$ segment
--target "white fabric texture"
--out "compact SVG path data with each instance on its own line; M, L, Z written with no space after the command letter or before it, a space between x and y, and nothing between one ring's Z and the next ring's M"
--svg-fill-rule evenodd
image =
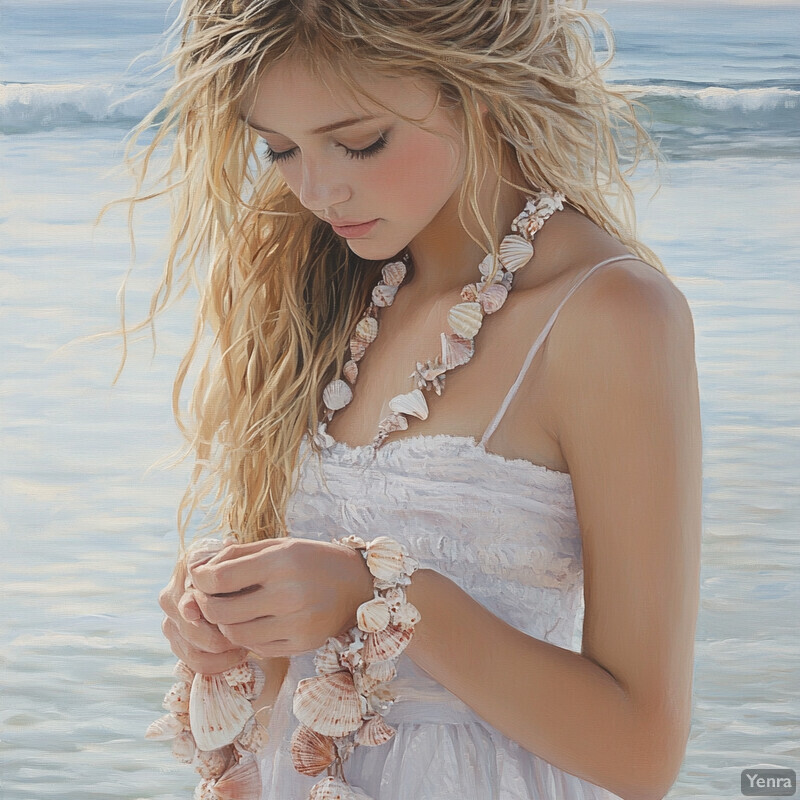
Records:
M354 533L368 540L382 534L396 538L426 568L441 572L498 617L531 636L579 653L583 618L583 573L581 540L570 476L521 459L507 459L486 449L484 440L441 434L391 439L377 450L333 442L318 461L305 440L296 488L286 513L291 535L324 541ZM397 733L381 747L357 747L344 766L345 778L377 800L618 800L617 795L559 769L504 736L402 653L396 662L397 676L390 685L399 696L384 717ZM292 695L299 680L314 675L313 651L293 657L269 723L270 742L260 755L263 800L306 800L311 786L326 775L304 776L294 769L288 747L298 722L292 712ZM563 301L531 349L538 350ZM618 258L602 262L581 275L566 297L595 269ZM521 381L517 380L502 407L503 413ZM532 361L528 357L520 375Z

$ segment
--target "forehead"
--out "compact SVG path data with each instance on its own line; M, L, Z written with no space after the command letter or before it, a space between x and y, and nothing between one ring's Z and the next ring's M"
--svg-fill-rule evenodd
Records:
M437 91L433 82L424 78L382 74L357 67L349 67L356 86L352 87L330 68L320 68L319 75L313 74L300 60L285 58L272 65L259 77L251 91L245 94L241 106L242 116L278 131L311 130L337 120L352 117L375 116L384 117L392 113L413 117L425 117L435 107Z

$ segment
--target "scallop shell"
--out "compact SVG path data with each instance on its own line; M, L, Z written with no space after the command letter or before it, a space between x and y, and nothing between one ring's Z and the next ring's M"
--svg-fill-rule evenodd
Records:
M189 709L190 682L183 681L179 681L172 686L165 696L162 705L166 710L176 713L187 713Z
M379 284L372 290L372 300L375 305L381 307L391 306L394 300L398 287L384 284Z
M336 737L345 736L360 727L362 717L360 700L354 686L352 675L346 671L303 679L298 684L293 697L293 712L300 722L325 735Z
M222 674L205 675L197 673L192 683L189 714L192 733L199 749L207 751L218 749L230 743L242 730L253 712L251 704L241 692L229 686Z
M407 271L404 263L400 261L387 263L382 269L382 276L384 284L391 287L399 287L405 277Z
M173 669L173 675L181 681L187 682L191 685L195 673L183 661L179 660Z
M533 245L528 241L520 236L510 234L504 238L500 245L499 256L505 270L512 273L514 272L529 262L533 254Z
M472 357L474 353L474 342L470 339L451 334L441 333L442 354L441 359L447 370L452 369L468 362Z
M358 626L362 631L369 632L376 632L382 630L389 624L391 616L388 603L382 598L376 598L360 605L357 610L357 616Z
M397 430L406 430L408 427L408 421L402 414L392 413L385 418L379 423L378 430L378 434L381 436L385 436Z
M345 363L343 369L343 373L345 377L351 384L355 383L358 375L358 367L356 361L351 359Z
M368 344L376 339L378 332L378 323L376 318L367 316L361 319L356 327L355 335L360 339Z
M355 741L358 745L373 746L378 746L390 740L395 735L395 729L386 723L382 716L378 714L370 718L359 728L354 737Z
M224 748L207 751L196 749L193 764L197 771L204 779L215 779L220 777L226 770L231 760L232 748L226 747Z
M401 653L411 640L412 632L391 624L384 630L367 635L362 655L368 664L374 661L385 661L393 659Z
M219 795L216 794L215 789L215 781L212 779L202 779L195 788L193 795L193 800L220 800Z
M460 295L463 300L469 302L473 302L477 300L478 296L478 288L476 283L471 283L464 286L461 291Z
M417 623L421 620L421 615L417 608L412 604L407 602L401 606L392 616L391 623L405 630L412 630Z
M389 403L389 408L394 412L407 415L409 414L422 420L426 420L429 414L427 403L424 395L418 388L411 392L404 394L398 395L391 399Z
M245 686L255 680L251 662L245 661L221 673L226 682L230 687L235 688L241 686Z
M144 735L145 739L160 741L172 739L182 732L183 727L180 721L172 714L167 714L157 719L149 725Z
M369 707L373 713L385 714L388 709L397 699L391 688L387 685L381 685L376 688L369 698Z
M184 730L177 734L172 743L172 753L175 758L182 763L187 764L191 764L194 759L196 749L196 745L190 731Z
M482 323L483 315L479 302L462 302L452 307L448 314L448 321L454 333L465 338L469 339L473 338L480 328Z
M242 732L239 736L236 742L238 748L252 753L256 753L263 749L269 741L269 737L266 727L253 716L246 724Z
M327 409L334 411L345 407L352 399L353 395L352 391L346 382L337 378L329 384L323 392L323 401Z
M494 265L494 256L490 253L479 263L478 268L481 274L485 279L492 273ZM502 269L502 265L498 260L498 271Z
M294 732L291 739L291 755L294 768L303 775L316 776L333 762L337 754L334 739L328 736L322 735L302 724Z
M403 562L404 554L401 545L396 541L386 536L378 536L367 544L366 562L372 575L379 580L390 580L399 573L403 573Z
M502 283L491 285L482 290L479 296L479 302L484 313L488 315L494 313L502 307L508 295L508 290Z
M367 347L367 343L355 336L350 338L350 350L352 361L357 362L363 357Z
M318 650L314 657L315 670L318 675L331 674L342 670L343 668L340 663L339 658L339 650L331 642L329 638L326 643Z
M372 800L365 792L358 787L343 782L332 776L328 776L312 786L307 800Z
M375 661L368 664L366 668L366 673L378 683L386 683L392 680L396 675L396 668L391 661Z
M248 757L233 765L221 776L214 786L215 797L221 800L259 800L261 793L261 780L256 759L252 757Z

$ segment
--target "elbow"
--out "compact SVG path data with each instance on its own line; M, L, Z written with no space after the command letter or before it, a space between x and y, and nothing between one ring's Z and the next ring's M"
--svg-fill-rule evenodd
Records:
M688 726L682 725L677 726L668 724L662 719L660 724L648 727L644 732L640 732L632 746L628 750L629 756L616 786L606 787L624 800L662 800L676 781L683 762L689 733Z

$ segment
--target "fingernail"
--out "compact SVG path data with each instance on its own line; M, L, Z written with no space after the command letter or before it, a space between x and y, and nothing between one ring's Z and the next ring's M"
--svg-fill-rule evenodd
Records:
M202 616L198 608L194 606L187 606L184 611L183 616L189 621L196 621L201 620Z

